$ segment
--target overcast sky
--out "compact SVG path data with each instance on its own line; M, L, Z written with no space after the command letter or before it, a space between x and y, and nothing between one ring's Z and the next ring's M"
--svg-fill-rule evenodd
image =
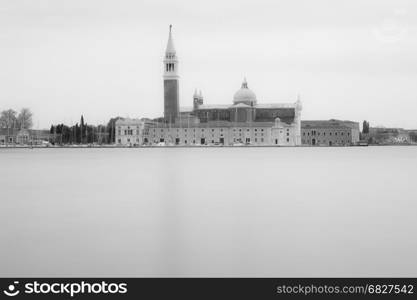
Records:
M83 113L87 123L105 123L111 116L154 117L163 115L163 102L162 61L167 41L169 24L173 24L174 41L180 62L180 106L191 106L194 88L202 89L205 104L232 104L233 95L240 87L243 77L247 77L249 87L256 93L259 103L278 102L293 102L300 93L303 104L302 119L324 119L335 118L359 121L366 119L372 124L417 129L417 0L337 0L177 1L134 0L130 1L102 0L0 0L0 109L28 107L33 110L35 127L49 127L51 123L75 123Z

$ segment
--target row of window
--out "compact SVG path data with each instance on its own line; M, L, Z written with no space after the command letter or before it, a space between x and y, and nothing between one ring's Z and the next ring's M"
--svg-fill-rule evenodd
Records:
M173 71L171 72L175 71L175 64L171 63L167 63L169 64L166 64L166 71L168 72Z
M156 132L158 129L160 132L164 132L165 129L163 128L152 128L153 132ZM205 132L205 128L201 128L201 131ZM222 128L220 128L220 131L222 132L225 130ZM238 131L242 132L242 128L239 128ZM260 129L261 132L264 132L264 128ZM184 128L184 132L187 132L187 128ZM248 132L251 130L248 128L245 130ZM256 132L259 130L256 128L253 130ZM180 129L178 128L176 130L178 133ZM214 130L216 129L211 129L212 132L216 131ZM233 131L237 131L235 127L233 130ZM196 130L194 127L193 131L195 132ZM167 129L167 131L172 131L169 129ZM289 129L286 130L289 131Z
M211 140L211 144L218 143L224 144L224 138L220 138L217 142L213 139ZM165 139L160 137L159 141L154 137L154 143L158 143L158 142L164 143ZM242 142L244 141L240 138L234 138L233 141L234 143L238 142ZM259 141L256 137L253 142L258 143L258 141L262 143L264 142L264 138L259 139ZM200 138L201 144L206 144L206 140L207 141L205 137ZM175 137L175 144L180 144L181 139L177 137L176 139ZM245 138L245 142L247 143L251 143L251 139L249 138ZM148 139L146 138L145 137L144 142L144 143L148 143ZM192 144L196 144L196 139L193 139ZM287 144L288 142L289 144L290 140L288 137L286 140ZM184 140L184 144L188 144L188 140ZM278 139L275 139L275 144L278 144ZM119 142L120 144L120 139Z
M136 140L134 139L127 138L127 143L133 143L134 142L139 143L139 139L137 138ZM123 141L119 138L118 141L119 144Z
M5 144L7 139L1 139L0 142L0 144ZM13 137L9 137L8 140L9 143L12 143L13 141Z
M345 145L350 143L350 141L339 140L331 141L317 139L317 140L314 139L310 140L306 139L302 139L302 144L317 145L329 144L331 146L332 144L341 145Z
M128 131L129 130L132 129L135 129L139 131L140 127L138 126L133 126L133 128L130 127L132 126L127 126ZM119 130L123 130L125 129L121 126L118 126L117 129Z
M165 139L164 138L160 138L159 140L154 139L153 143L164 143L165 141ZM208 143L208 142L205 137L200 139L200 144L204 145ZM180 138L175 138L175 144L178 145L180 144ZM224 140L222 137L217 143L224 144ZM149 143L148 139L146 138L145 137L144 142L145 144ZM196 140L194 139L191 144L196 144ZM188 144L188 140L184 140L184 144ZM211 140L211 143L214 144L216 143L215 140Z
M213 139L211 141L212 145L213 144L217 143L224 144L224 138L221 138L217 141ZM154 143L160 143L158 142L164 143L165 141L165 139L163 138L158 139L160 140L154 139ZM233 141L235 143L243 142L243 140L239 138L234 138ZM262 143L264 142L264 138L259 139L255 138L254 141L256 144L258 141ZM201 144L206 144L207 140L204 137L200 139ZM175 144L180 144L180 138L175 138ZM247 143L251 143L251 139L246 137L244 141ZM192 144L196 144L196 139L192 139ZM148 139L146 137L144 140L144 143L148 143ZM188 144L188 140L184 140L184 144ZM287 142L289 142L289 139L287 139ZM276 143L278 143L278 140L276 140ZM119 138L119 143L121 142Z
M312 132L311 130L311 136L319 136L322 134L319 132L317 132L313 130ZM340 135L343 136L344 136L344 132L340 132ZM334 135L337 136L338 134L338 132L334 132ZM322 135L325 136L326 136L326 132L323 132ZM306 136L306 132L303 132L303 136ZM310 136L310 132L307 132L307 136ZM351 133L347 132L347 136L350 136L350 134ZM332 132L331 133L330 131L329 136L332 136Z
M127 130L118 130L118 134L119 136L122 135L123 132L123 135L135 135L135 130L129 129L125 129ZM139 131L140 130L136 131L139 132Z
M244 134L240 133L234 133L233 136L240 136L240 137ZM152 137L156 137L158 135L155 133L151 135L154 136ZM224 134L222 133L221 132L220 137L224 137ZM256 137L258 137L258 134L256 133L253 135ZM260 136L264 137L264 133L261 133ZM195 132L192 136L195 138L196 136ZM214 137L215 135L213 134L210 136ZM150 134L145 134L145 136L149 135ZM187 137L190 137L188 136L190 135L186 134ZM287 136L289 136L289 133L287 133ZM177 136L179 135L178 133Z

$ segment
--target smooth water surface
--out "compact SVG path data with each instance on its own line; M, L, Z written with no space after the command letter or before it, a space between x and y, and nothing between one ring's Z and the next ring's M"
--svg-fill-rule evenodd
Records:
M0 149L0 276L293 276L417 276L417 147L288 148L244 148L160 148L124 149Z

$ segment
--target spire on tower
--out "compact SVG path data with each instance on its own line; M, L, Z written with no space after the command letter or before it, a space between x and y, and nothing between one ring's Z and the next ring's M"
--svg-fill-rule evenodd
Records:
M194 93L193 100L193 106L194 110L199 109L197 108L201 105L203 105L203 99L201 89L198 93L197 88Z
M302 104L300 95L298 92L297 97L297 101L295 103L296 107L300 112L302 109Z
M172 34L172 25L170 25L169 30L169 37L166 50L166 54L175 54L176 52L173 41Z
M180 113L179 104L179 91L178 60L175 49L173 41L172 32L172 24L169 27L169 36L165 54L163 62L164 64L164 73L163 77L164 81L164 116L165 122L174 123L178 117Z

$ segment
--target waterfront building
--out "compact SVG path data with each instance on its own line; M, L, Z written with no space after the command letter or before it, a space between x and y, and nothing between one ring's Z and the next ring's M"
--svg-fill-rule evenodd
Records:
M4 146L7 145L36 145L41 144L50 140L50 136L49 131L45 130L26 129L2 128L0 131L0 145Z
M335 120L323 120L301 121L302 145L321 146L344 146L355 145L359 142L360 136L359 122L345 121Z
M417 144L417 130L407 130L407 131L409 138L410 143Z
M0 145L12 144L16 144L17 142L17 135L20 130L16 129L8 128L10 129L5 128L1 128L3 129L0 129Z
M142 119L120 118L115 123L116 129L115 136L117 144L128 146L136 146L144 144L142 138L143 136L142 131L143 131L145 123Z
M173 40L172 29L170 25L168 41L163 61L164 67L163 79L164 95L164 117L147 122L140 120L127 120L116 122L116 143L123 145L143 144L152 145L156 144L181 145L207 145L212 144L229 145L242 144L288 146L294 146L301 145L301 114L302 106L299 98L291 103L262 103L257 99L256 95L248 86L245 78L242 83L241 88L236 91L230 104L205 104L202 93L196 91L192 98L192 107L180 107L179 98L179 71L178 66L179 62ZM137 136L123 133L136 128L141 128Z

